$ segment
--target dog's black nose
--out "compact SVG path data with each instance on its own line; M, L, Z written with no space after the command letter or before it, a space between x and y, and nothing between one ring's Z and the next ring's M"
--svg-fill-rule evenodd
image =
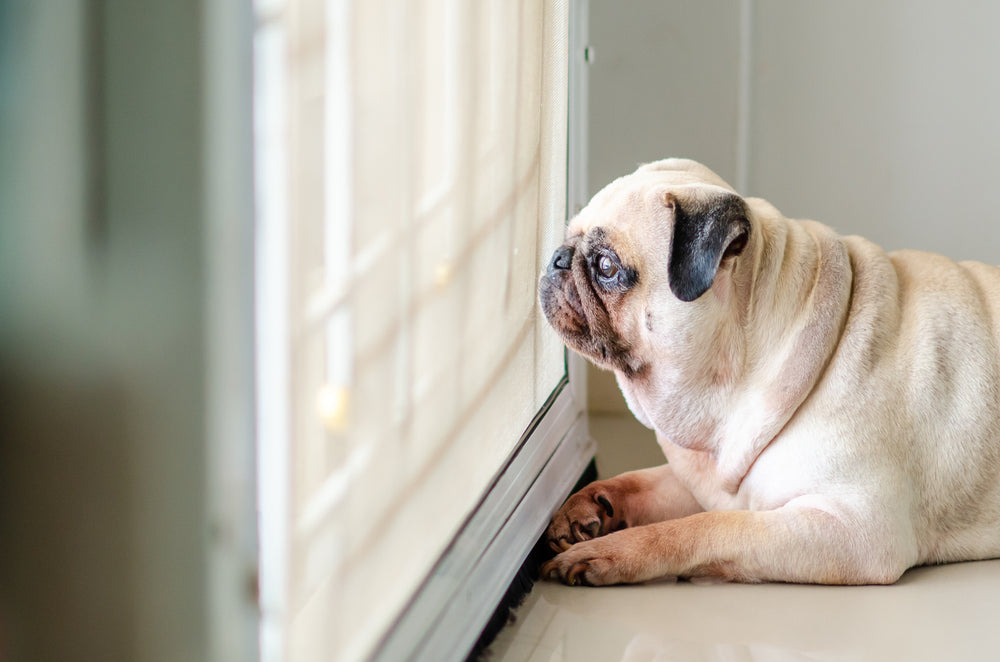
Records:
M574 248L567 246L562 246L554 252L551 262L548 267L548 272L551 273L557 270L567 270L571 268L572 259L574 252Z

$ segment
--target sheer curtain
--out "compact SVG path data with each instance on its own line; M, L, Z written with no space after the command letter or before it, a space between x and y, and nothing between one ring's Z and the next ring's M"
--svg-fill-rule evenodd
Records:
M537 276L562 236L566 195L567 3L550 0L258 0L255 49L258 216L258 385L260 464L262 649L265 659L360 659L370 654L482 498L542 406L565 377L565 353L540 316L535 295Z

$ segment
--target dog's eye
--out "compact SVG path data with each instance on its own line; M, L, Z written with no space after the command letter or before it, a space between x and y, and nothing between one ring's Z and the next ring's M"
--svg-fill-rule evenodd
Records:
M605 255L599 257L597 264L598 271L601 276L606 279L611 279L618 273L618 267L612 259Z

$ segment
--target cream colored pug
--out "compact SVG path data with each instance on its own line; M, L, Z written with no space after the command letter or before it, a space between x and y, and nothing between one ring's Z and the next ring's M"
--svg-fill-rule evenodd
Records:
M743 198L709 169L692 161L671 159L646 165L605 187L570 224L565 244L557 250L540 282L540 302L549 321L569 347L614 373L631 411L655 433L669 463L595 482L569 498L554 517L546 535L557 556L542 567L544 577L592 585L638 582L674 577L843 584L892 584L912 565L1000 557L1000 268L913 251L887 252L859 237L841 237L819 222L788 220L763 199Z

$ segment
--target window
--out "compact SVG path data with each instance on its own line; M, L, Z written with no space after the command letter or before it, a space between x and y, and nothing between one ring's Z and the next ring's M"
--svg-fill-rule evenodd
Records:
M540 476L549 463L566 463L558 448L570 448L574 459L589 454L579 400L567 387L567 354L540 315L535 295L538 275L562 237L566 211L568 3L551 0L425 0L258 0L255 51L257 202L259 481L261 554L262 652L263 659L362 659L391 647L426 646L426 633L398 639L417 603L422 619L453 600L435 600L471 572L507 521L526 527L513 535L529 548L551 506L568 490L573 468Z

